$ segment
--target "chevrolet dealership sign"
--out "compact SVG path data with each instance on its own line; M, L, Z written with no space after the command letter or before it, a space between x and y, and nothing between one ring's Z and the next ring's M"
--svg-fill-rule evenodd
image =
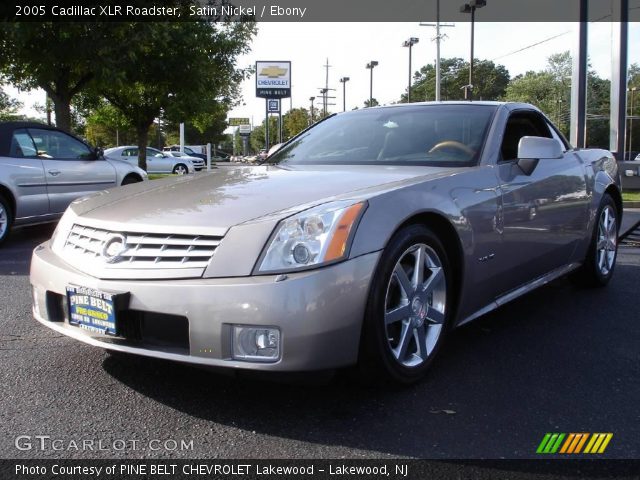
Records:
M258 61L256 64L256 96L263 98L287 98L291 96L291 61Z

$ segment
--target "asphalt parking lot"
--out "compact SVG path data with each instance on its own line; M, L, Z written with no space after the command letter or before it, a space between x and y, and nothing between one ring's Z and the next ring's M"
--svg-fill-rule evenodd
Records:
M31 249L49 237L54 227L40 226L16 230L0 250L0 383L3 387L0 399L0 458L158 457L213 458L365 458L410 457L435 458L536 458L535 450L546 432L613 432L613 437L604 458L640 458L640 414L636 405L640 394L640 248L621 247L615 277L607 289L583 290L562 279L454 332L429 376L417 386L394 391L361 388L342 375L327 384L297 385L228 377L182 365L134 357L114 357L50 331L32 320L28 273ZM16 437L23 435L33 439L41 434L60 441L61 451L33 440L31 449L16 449ZM79 451L68 446L86 439L103 442L100 450ZM183 450L167 440L188 443Z

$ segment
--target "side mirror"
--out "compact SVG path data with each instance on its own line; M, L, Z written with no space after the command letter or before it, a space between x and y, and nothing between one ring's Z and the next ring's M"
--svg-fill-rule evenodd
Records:
M518 159L558 159L563 157L563 150L562 145L557 139L541 137L525 136L520 139L518 150Z
M517 164L525 175L531 175L535 169L540 159L559 159L563 157L563 145L556 139L543 137L525 136L520 139L518 147L518 159Z
M104 154L104 151L102 147L95 147L93 151L94 157L95 159L99 159L103 158Z

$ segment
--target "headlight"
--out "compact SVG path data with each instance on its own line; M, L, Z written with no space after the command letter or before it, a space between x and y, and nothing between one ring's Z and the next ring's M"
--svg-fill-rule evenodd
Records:
M342 201L319 206L299 213L280 222L271 238L267 248L262 257L257 273L270 273L299 270L331 263L345 259L348 255L351 241L355 232L355 227L366 207L366 202L354 203L350 201Z

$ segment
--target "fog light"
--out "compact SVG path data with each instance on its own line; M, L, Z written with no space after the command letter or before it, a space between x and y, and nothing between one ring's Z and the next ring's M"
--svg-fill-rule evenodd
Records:
M273 362L278 360L280 356L280 331L275 328L254 327L240 326L233 326L233 359L242 360L264 362Z

